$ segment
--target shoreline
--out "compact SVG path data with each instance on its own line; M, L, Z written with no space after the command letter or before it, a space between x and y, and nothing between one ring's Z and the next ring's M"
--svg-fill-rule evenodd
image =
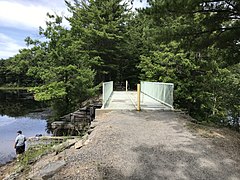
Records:
M52 140L56 141L61 142L65 140L66 139L71 139L71 137L54 137L50 135L48 136L42 136L38 137L36 136L32 136L27 138L27 144L25 152L27 152L27 151L30 147L35 146L42 143L43 144L50 144ZM16 152L14 157L11 157L11 159L1 164L0 162L0 168L7 165L12 163L17 159L16 154Z
M48 160L52 158L57 159L58 155L65 152L65 150L71 148L69 147L74 147L77 149L81 148L82 146L86 145L88 137L88 136L87 132L83 137L77 136L61 136L55 137L49 136L35 137L31 137L30 142L36 142L39 144L34 144L29 147L20 158L17 162L15 157L12 161L5 163L7 164L0 165L0 179L13 179L18 178L22 179L25 173L29 173L29 170L33 164L42 163L44 163L49 164ZM44 142L49 141L47 144Z
M1 166L7 163L13 161L16 156L15 150L13 146L16 136L16 132L20 129L22 130L24 135L28 138L37 135L35 134L49 135L47 131L46 130L47 122L45 119L41 119L29 117L24 117L14 118L6 116L2 116L1 119L0 124L0 128L1 144L4 145L0 147L1 156L0 157L1 158L0 163ZM28 146L29 140L26 145L26 150Z
M15 157L13 157L12 160L5 162L7 163L1 164L0 163L0 168L9 164L13 163L17 158Z

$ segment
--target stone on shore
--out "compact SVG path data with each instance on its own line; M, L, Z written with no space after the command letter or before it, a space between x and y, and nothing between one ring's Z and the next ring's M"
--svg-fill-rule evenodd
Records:
M75 149L80 149L83 145L83 140L80 140L76 142L75 145Z
M44 168L40 169L40 171L36 174L29 178L34 179L44 179L42 180L48 179L50 178L60 170L66 163L64 160L60 160L58 161L52 162L46 165Z

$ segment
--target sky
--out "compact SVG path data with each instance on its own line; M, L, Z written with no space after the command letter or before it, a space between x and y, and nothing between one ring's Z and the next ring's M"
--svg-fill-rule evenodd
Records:
M40 37L38 34L39 26L45 28L45 23L47 19L46 17L47 11L51 14L57 13L58 15L67 16L71 15L67 10L64 0L0 0L0 59L5 59L13 56L18 53L19 49L21 49L26 47L24 39L29 36L33 39L39 39ZM134 8L142 7L144 3L140 3L140 0L134 0ZM64 20L63 25L68 26L68 22Z

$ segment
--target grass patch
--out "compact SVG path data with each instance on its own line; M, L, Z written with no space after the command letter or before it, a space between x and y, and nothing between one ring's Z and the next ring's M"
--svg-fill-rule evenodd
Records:
M31 147L20 157L19 158L19 162L22 167L24 170L28 170L29 169L29 165L33 164L35 162L39 159L44 155L46 155L46 154L51 152L52 145L48 144L50 145L36 145Z
M40 142L39 144L31 145L25 152L25 153L18 158L21 171L28 172L26 171L30 170L30 166L37 161L43 156L55 151L53 147L63 142L64 141L55 141L55 140L48 143Z
M34 171L33 167L36 163L40 162L41 165L41 161L43 158L43 162L46 161L46 157L48 159L49 155L56 155L64 150L69 148L75 144L78 141L85 137L73 136L64 136L60 138L59 137L43 138L38 139L38 141L30 141L29 144L28 149L21 155L16 159L19 161L14 161L14 165L12 170L9 170L10 177L15 177L19 176L21 177L25 177L27 176L29 172Z
M216 137L220 138L224 138L226 137L218 132L219 127L209 126L206 124L198 124L190 122L189 121L186 125L187 128L192 132L198 134L202 137L207 138L216 138Z

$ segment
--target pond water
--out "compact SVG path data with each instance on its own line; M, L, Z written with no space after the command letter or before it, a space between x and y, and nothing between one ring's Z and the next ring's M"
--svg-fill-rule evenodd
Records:
M44 108L44 104L34 101L34 100L31 94L30 94L25 91L0 91L0 164L3 164L11 160L15 157L15 149L13 148L15 139L17 135L17 130L22 130L24 135L27 137L31 137L37 135L35 134L49 135L47 127L47 119L45 115L39 111Z

